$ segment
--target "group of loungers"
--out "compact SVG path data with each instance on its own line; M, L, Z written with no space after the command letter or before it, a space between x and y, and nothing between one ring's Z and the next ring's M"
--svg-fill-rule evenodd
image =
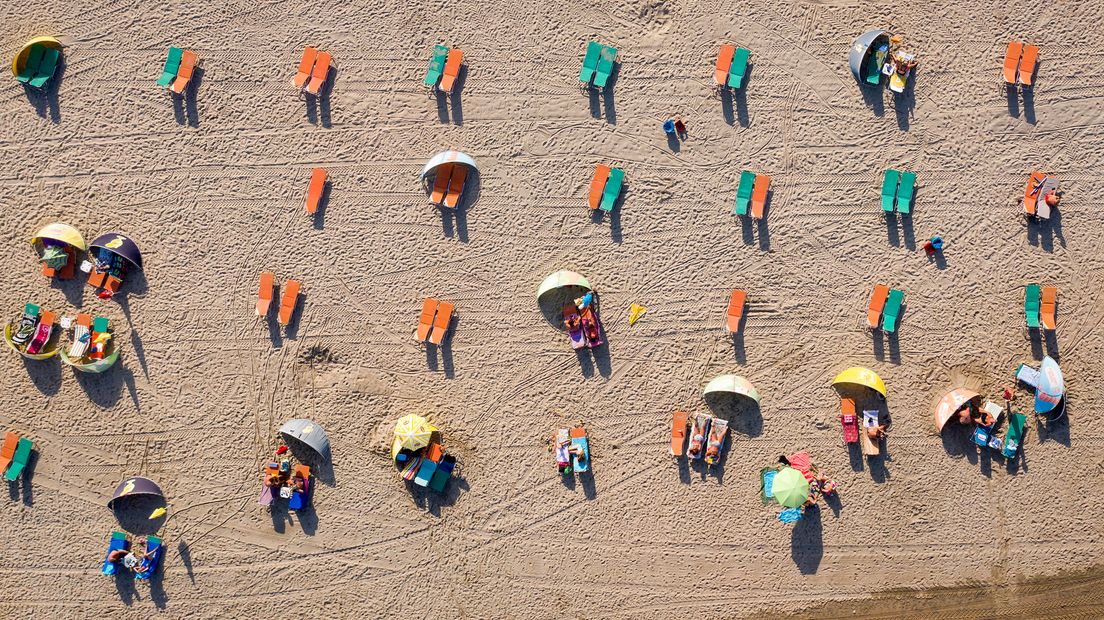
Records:
M896 332L899 318L906 294L898 289L890 289L888 286L876 283L868 306L867 327L873 330L878 329L880 323L883 331L889 333Z
M283 289L278 315L278 323L285 326L289 323L296 308L300 292L301 282L297 280L288 280ZM256 305L257 316L263 318L267 317L273 300L275 296L275 281L274 274L270 272L262 272L260 277L258 297Z
M1007 48L1003 68L1003 77L1006 84L1012 86L1019 84L1028 87L1032 86L1033 77L1038 56L1039 47L1018 41L1011 41Z
M673 416L670 452L675 457L686 455L689 460L699 460L704 457L706 463L712 465L718 462L726 441L729 422L725 419L704 414L698 414L689 422L689 413L680 410L674 412ZM687 440L688 422L689 426L689 439Z
M743 47L738 48L730 44L723 44L720 49L715 68L715 84L721 89L739 89L743 87L750 57L750 51Z
M451 95L460 72L463 56L463 51L457 48L450 49L446 46L438 44L434 48L429 64L428 70L423 82L425 86L437 91Z
M18 81L32 88L43 90L56 73L61 55L60 50L54 47L47 46L41 43L36 43L30 47L25 64L16 77Z
M910 214L915 191L916 173L912 172L903 172L893 169L887 169L884 174L881 196L882 213L892 213L895 207L900 214Z
M1051 202L1056 199L1059 187L1057 177L1038 171L1032 171L1027 182L1023 202L1024 214L1031 218L1049 219L1051 214Z
M169 89L173 94L183 94L187 88L194 72L199 62L198 56L195 52L176 47L170 47L167 58L161 75L156 82L158 86Z
M419 319L419 324L415 332L415 339L419 342L428 342L438 346L442 344L450 325L454 307L452 303L431 298L425 298L423 305L423 309Z
M763 174L758 174L745 170L741 172L733 213L738 216L743 217L748 215L749 207L752 219L758 220L763 218L770 181L770 177Z
M403 457L406 463L400 465L400 475L404 480L413 482L415 485L428 488L438 493L443 493L455 469L457 461L455 456L445 453L443 446L436 441L431 443L418 453Z
M591 210L600 210L607 213L612 212L615 206L622 189L624 176L624 170L603 164L598 164L591 182L588 195L588 205Z
M565 303L562 311L564 324L573 348L577 350L584 347L595 348L602 345L601 326L598 317L595 298L593 292L588 292L584 297L572 302Z
M122 560L112 560L121 551L129 551L132 543L124 532L114 531L111 536L101 571L106 576L118 576L118 565L123 562L124 566L132 566L134 577L141 581L148 581L156 571L160 564L164 553L164 545L162 539L156 536L147 536L145 543L145 551L139 556L129 553L123 556ZM128 556L134 556L133 559L128 560Z
M1026 329L1031 330L1044 329L1052 332L1056 328L1057 288L1052 286L1041 287L1037 284L1030 284L1025 287L1024 309Z
M595 41L588 41L583 61L583 65L579 75L579 80L584 87L594 86L599 89L605 88L614 69L618 52L616 48L600 44Z
M882 433L880 429L884 428L880 423L880 410L863 410L861 421L856 412L856 402L850 398L841 398L841 424L843 428L845 442L849 444L858 443L864 456L876 456L880 454L880 440Z
M33 441L26 437L21 437L15 431L8 431L0 448L0 472L8 482L15 482L22 476L30 460L33 447Z
M589 444L585 428L581 426L577 426L570 429L558 429L553 441L553 446L558 470L565 475L575 473L582 474L590 471L590 457Z
M465 186L468 172L468 167L464 165L451 163L445 163L437 168L436 174L429 201L431 205L455 210L458 205Z
M265 466L262 491L257 503L264 506L271 506L277 498L287 501L288 510L303 511L309 504L311 485L311 474L310 467L304 464L297 464L292 466L289 459L278 462L270 462Z
M309 46L304 49L298 71L291 81L294 87L313 96L318 96L327 79L332 59L331 54Z

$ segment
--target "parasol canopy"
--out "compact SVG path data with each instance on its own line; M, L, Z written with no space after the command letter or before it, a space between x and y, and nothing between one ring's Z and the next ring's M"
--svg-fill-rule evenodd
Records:
M420 176L424 185L428 177L433 174L438 167L447 163L451 163L463 165L468 167L478 173L478 168L474 159L468 155L462 152L454 150L448 150L438 153L428 160L423 169Z
M980 394L967 388L957 388L944 395L939 401L935 410L934 418L937 431L942 431L947 422L965 406L973 400L976 406L980 403Z
M863 33L856 38L850 49L849 56L849 64L855 79L862 83L864 82L863 69L872 47L881 42L880 39L884 39L884 43L888 44L889 40L889 32L879 29L873 29Z
M50 240L72 246L82 251L86 251L88 247L82 236L77 229L67 224L55 222L47 225L37 231L31 239L31 244L37 247L43 245L43 240Z
M96 237L89 245L93 248L102 248L120 256L134 266L140 269L142 268L142 258L140 250L134 241L128 237L120 233L114 232L109 232Z
M772 493L775 499L782 505L789 508L795 508L804 504L809 497L809 483L801 472L792 467L784 467L775 476L773 480Z
M1056 361L1049 356L1043 358L1039 372L1038 383L1036 387L1035 409L1036 413L1047 413L1055 409L1061 402L1065 393L1064 379Z
M536 296L538 300L546 293L555 289L568 286L576 286L591 290L593 290L588 280L580 274L569 270L562 270L551 274L544 279L538 288Z
M327 434L321 426L308 419L292 419L281 426L278 432L283 436L295 439L306 445L324 459L330 459L330 444Z
M760 397L755 387L744 377L732 374L725 374L714 378L708 382L704 389L703 394L708 394L716 392L728 392L744 396L751 399L757 403L760 403Z
M880 393L883 397L887 397L887 393L885 385L882 379L873 371L867 368L861 367L852 367L843 371L833 379L832 384L834 386L838 384L852 384L866 387Z
M164 495L160 487L153 481L148 478L137 476L124 479L116 488L111 500L106 504L110 508L114 508L117 500L126 497L141 495L146 495L164 498Z
M395 440L394 445L401 449L405 449L413 451L426 447L430 442L433 432L438 430L424 418L413 414L409 414L399 419L394 429ZM397 453L398 449L392 451Z
M60 50L63 46L59 40L50 36L39 36L31 39L22 46L13 58L12 67L12 71L13 75L18 76L26 64L27 59L31 48L36 45L58 49Z

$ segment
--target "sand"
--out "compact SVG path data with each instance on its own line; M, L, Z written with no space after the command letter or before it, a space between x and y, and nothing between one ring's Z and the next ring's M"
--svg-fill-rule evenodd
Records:
M991 588L1100 563L1103 427L1099 417L1104 306L1101 132L1104 5L1093 3L662 2L580 3L321 3L296 0L168 3L15 0L0 7L3 58L35 34L56 34L66 42L64 71L50 96L30 96L10 77L0 89L0 205L8 218L0 233L0 307L11 317L29 300L71 316L81 309L113 319L124 355L104 376L78 376L61 364L0 355L0 426L30 434L39 450L30 479L0 505L5 617L254 617L631 618L724 617L793 612L827 601L855 601L889 590L978 585ZM964 433L935 434L933 404L944 391L966 382L995 397L1019 363L1058 358L1068 381L1068 422L1043 430L1030 423L1021 458L1010 464L973 449ZM76 225L89 239L109 229L129 233L144 249L146 268L116 300L100 301L87 286L43 279L27 241L34 229L56 219ZM135 473L155 478L169 497L164 572L150 585L112 582L98 571L116 517L104 506L118 480ZM258 506L259 468L272 457L278 424L294 416L316 419L333 439L332 473L314 491L314 512L287 517ZM740 419L720 468L681 468L667 453L671 411L708 412L700 388L722 372L745 375L763 395L759 418ZM892 425L885 458L866 463L843 443L831 377L851 365L870 366L886 380ZM387 453L391 425L408 412L429 416L464 466L445 497L410 490L395 474ZM586 274L598 291L609 346L592 357L573 353L563 332L545 322L532 296L542 277L564 267ZM840 503L793 527L758 501L757 470L803 448L841 484ZM864 98L845 64L851 39L879 24L900 35L921 60L911 96ZM451 146L473 155L482 173L456 217L429 208L417 174L430 155ZM557 474L546 444L557 426L584 421L593 446L594 479L569 485ZM302 308L287 330L253 316L258 273L303 280ZM1065 194L1058 218L1028 226L1016 202L1033 167L1058 174ZM457 96L435 99L420 86L431 47L440 42L464 49L467 69ZM1004 45L1013 37L1041 45L1037 85L1026 101L999 84ZM592 36L621 50L612 94L587 96L576 82L584 44ZM722 101L712 90L713 61L722 41L750 47L753 65L745 95ZM170 44L196 50L203 62L192 96L177 104L154 84ZM332 89L321 101L305 102L289 85L304 44L333 53ZM1024 337L1022 287L1032 281L1060 288L1058 328L1054 336ZM454 301L458 314L447 347L428 351L410 338L425 295ZM898 337L872 336L863 326L869 290L880 281L908 294ZM878 189L886 167L917 171L919 188L911 221L881 219ZM625 168L626 188L618 211L596 222L585 208L587 187L597 162ZM771 175L773 191L765 221L742 224L730 214L742 168ZM313 166L326 166L333 186L316 222L302 211ZM749 291L745 329L735 341L721 330L725 305L734 286ZM672 112L684 116L690 137L672 149L659 125ZM938 232L948 241L941 261L928 261L919 245ZM626 311L634 301L649 309L631 328Z

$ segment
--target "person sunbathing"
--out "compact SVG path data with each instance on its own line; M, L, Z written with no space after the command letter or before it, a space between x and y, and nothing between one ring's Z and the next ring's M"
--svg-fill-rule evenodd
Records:
M882 424L866 428L867 433L869 438L873 440L877 440L886 436L886 425Z
M995 422L995 417L987 411L980 409L972 409L970 415L972 421L979 426L988 427L992 426Z

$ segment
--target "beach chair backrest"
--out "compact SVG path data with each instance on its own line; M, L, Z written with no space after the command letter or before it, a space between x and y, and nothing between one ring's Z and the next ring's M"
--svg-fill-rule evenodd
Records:
M454 209L458 206L461 195L463 191L468 171L468 167L461 165L455 165L449 181L449 188L444 200L444 204L447 208Z
M1008 45L1004 59L1003 72L1004 81L1008 84L1013 85L1018 81L1016 74L1024 44L1018 41L1011 41Z
M96 317L93 322L92 331L96 333L107 333L109 330L109 320L105 317Z
M724 86L727 84L729 72L735 52L735 46L728 44L722 44L715 66L715 83L719 86Z
M595 41L588 41L581 71L580 70L579 80L584 83L589 83L591 80L597 67L600 54L603 48L600 44Z
M768 193L771 177L761 174L757 174L755 179L751 201L751 210L753 219L762 219L764 212L765 204Z
M424 80L424 86L434 87L440 79L449 51L448 47L437 43L434 47L429 64L426 76Z
M600 88L604 88L613 70L616 61L617 49L609 46L602 46L599 55L598 64L595 71L594 85Z
M178 78L190 79L193 73L198 57L195 52L189 50L185 50L182 55L178 72L177 73Z
M305 47L297 73L310 74L318 56L318 52L317 48L311 47Z
M432 333L430 334L429 341L437 346L441 344L450 324L454 306L451 302L439 301L437 314L434 321Z
M164 69L164 71L175 75L177 72L181 63L184 49L176 47L170 47Z
M31 86L41 87L53 76L56 70L61 53L57 48L45 48L43 54L42 60L36 70L36 76L30 82Z
M17 445L19 441L19 435L13 431L9 431L6 435L3 443L0 447L0 475L5 471L13 459Z
M319 79L324 81L327 76L332 59L331 53L326 52L320 52L317 57L313 70L311 72L312 78Z
M872 328L876 328L880 321L881 315L886 303L889 292L888 286L881 284L876 284L868 307L868 326Z
M1026 86L1031 86L1032 84L1039 48L1033 45L1025 45L1023 49L1023 56L1019 67L1018 76L1020 83Z
M900 178L900 172L894 169L887 169L884 174L881 193L882 199L882 208L884 212L889 212L893 211L894 203L896 198L898 185Z
M744 79L746 75L747 67L750 57L750 50L741 47L736 49L731 66L728 81L728 86L735 89L739 89L743 87Z
M32 75L36 72L42 62L46 48L44 45L38 44L31 46L25 64L24 71Z
M588 205L590 209L598 209L607 182L611 171L610 166L603 164L597 164L595 172L590 185L588 197Z

